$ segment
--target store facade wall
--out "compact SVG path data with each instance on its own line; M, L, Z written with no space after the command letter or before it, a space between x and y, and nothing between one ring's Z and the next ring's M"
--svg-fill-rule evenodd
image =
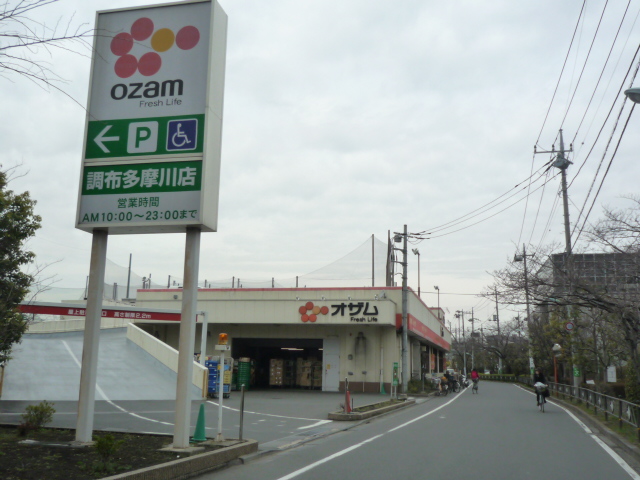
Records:
M306 386L327 391L343 391L348 380L351 391L379 392L382 384L389 392L394 362L401 364L401 336L398 326L398 316L401 324L401 288L383 288L287 289L201 289L198 293L198 310L207 312L208 322L206 355L215 355L214 346L220 333L228 333L232 356L236 359L246 357L256 359L256 385L267 386L267 358L279 358L286 362L297 362L299 368L302 362L312 363L315 369L313 383ZM418 378L425 365L422 356L424 347L433 350L449 350L450 333L414 292L409 292L409 346L409 376ZM182 292L178 289L138 290L136 306L146 308L180 309ZM137 322L135 324L177 349L179 341L179 325L175 322ZM201 323L197 328L195 350L200 351Z

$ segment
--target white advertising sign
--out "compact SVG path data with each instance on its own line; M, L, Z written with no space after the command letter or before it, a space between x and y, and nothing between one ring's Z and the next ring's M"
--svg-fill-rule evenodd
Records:
M217 219L227 16L216 1L193 1L139 8L98 12L97 16L81 179L76 227L88 231L98 228L113 233L152 233L184 231L186 227L197 227L204 231L216 231Z

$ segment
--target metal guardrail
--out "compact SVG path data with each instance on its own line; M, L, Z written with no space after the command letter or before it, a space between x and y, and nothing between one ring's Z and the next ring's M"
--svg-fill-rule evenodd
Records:
M553 395L564 400L568 399L571 401L575 400L579 403L584 403L587 408L594 408L594 414L602 413L606 421L611 417L617 418L619 427L622 428L625 423L637 429L638 439L640 442L640 405L627 401L623 399L596 392L590 389L552 382L547 382L550 390ZM517 383L521 383L532 387L532 379L527 376L503 375L480 375L481 379L486 380L503 381Z

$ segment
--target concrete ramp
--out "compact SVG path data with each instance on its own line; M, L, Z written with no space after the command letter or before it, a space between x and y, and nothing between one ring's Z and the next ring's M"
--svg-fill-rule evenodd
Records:
M14 347L12 360L6 364L2 400L49 401L78 400L83 341L83 332L71 332L67 333L41 334L24 335L22 342ZM96 400L175 400L176 394L177 374L128 339L126 335L126 327L106 330L101 330L100 337L96 395ZM201 390L192 385L191 392L193 400L201 398Z

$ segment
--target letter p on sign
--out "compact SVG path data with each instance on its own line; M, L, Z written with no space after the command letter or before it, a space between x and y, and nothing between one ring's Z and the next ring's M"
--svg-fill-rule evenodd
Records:
M136 122L129 124L127 143L127 153L151 153L157 151L158 137L158 122L152 121L148 122Z

